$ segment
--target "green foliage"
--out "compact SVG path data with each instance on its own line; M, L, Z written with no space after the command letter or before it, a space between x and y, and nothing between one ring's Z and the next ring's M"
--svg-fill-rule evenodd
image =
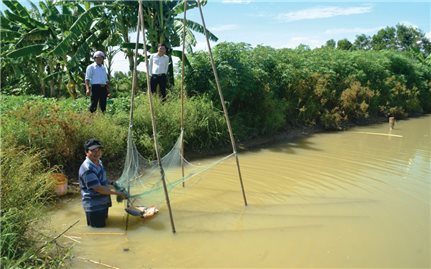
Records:
M201 151L211 149L221 145L225 145L228 140L227 128L222 112L216 109L208 98L204 96L195 96L184 101L184 124L185 132L184 139L187 149L191 151ZM181 100L172 96L162 103L158 98L154 98L153 102L157 127L157 137L162 155L166 154L172 147L175 143L180 133ZM134 122L134 133L138 149L145 157L155 159L153 134L148 97L144 95L141 95L136 98L136 104Z
M108 162L113 162L119 157L124 156L123 150L125 146L126 136L126 129L120 126L113 125L109 116L104 116L100 114L80 113L73 112L74 109L82 112L82 107L76 106L67 107L70 101L63 102L52 99L48 99L36 98L28 100L23 104L19 105L23 98L12 97L2 98L7 100L5 103L8 110L2 113L2 124L1 129L3 146L9 147L14 146L20 146L37 149L43 151L49 163L53 165L60 165L64 166L65 171L71 173L79 165L83 155L83 150L82 146L86 140L91 137L95 137L103 141L106 145L107 150L104 159ZM14 100L17 102L13 107ZM2 105L2 110L6 109Z
M253 51L249 44L241 43L237 44L231 43L221 43L215 47L214 52L215 63L219 74L220 84L229 114L232 120L232 125L235 133L240 139L254 137L259 135L272 133L284 126L284 123L280 123L280 119L284 119L285 103L280 100L273 100L278 93L270 90L273 87L277 87L277 83L270 80L274 75L276 62L275 57L271 57L271 53L274 54L275 50L267 47L259 47ZM185 80L187 92L192 96L200 94L207 94L215 105L221 110L220 100L212 72L208 56L204 52L193 54L190 58L191 67L187 69Z
M42 224L45 217L46 206L52 203L54 196L52 174L54 168L49 168L43 160L43 156L35 150L27 150L22 148L10 147L2 147L0 152L1 168L1 198L2 204L0 221L1 229L1 235L0 239L1 249L1 260L2 268L60 268L64 266L69 256L68 249L62 248L60 252L57 245L46 243L49 237L53 237Z
M39 97L29 97L3 96L1 110L2 114L1 118L2 122L1 129L3 146L8 147L21 146L42 151L49 165L59 165L68 174L74 177L78 168L84 157L83 145L86 140L92 137L100 139L105 145L103 160L107 167L120 168L125 155L127 133L129 125L129 114L130 102L129 98L113 98L105 115L98 113L92 114L88 112L89 100L84 98L59 100ZM188 151L203 151L226 144L228 140L227 130L223 114L220 110L216 109L208 98L203 96L195 96L185 101L185 140L189 147ZM154 107L156 118L159 145L162 154L167 153L175 143L180 131L180 122L181 100L171 93L168 100L162 103L158 98L154 98ZM139 95L135 98L134 129L134 133L138 148L145 157L150 159L155 157L151 117L147 95Z
M430 113L431 100L430 96L431 66L424 63L407 52L388 51L344 50L335 50L330 47L312 50L303 48L278 50L261 46L253 48L246 44L221 43L215 47L214 53L221 86L233 125L236 134L243 138L250 138L279 130L286 125L319 125L331 129L338 129L350 121L360 121L369 117L386 116L390 113L405 117L409 114ZM199 53L190 58L191 67L186 72L186 88L191 95L207 93L216 105L218 96L210 67L209 59L205 53ZM275 121L271 117L283 119L284 123L269 125Z

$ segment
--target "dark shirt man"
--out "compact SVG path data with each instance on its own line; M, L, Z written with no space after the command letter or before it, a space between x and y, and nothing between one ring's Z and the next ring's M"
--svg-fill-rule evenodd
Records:
M114 194L121 197L123 199L127 198L126 194L124 193L113 190L109 187L106 173L101 160L103 146L97 139L89 139L84 145L86 157L79 170L79 182L81 191L83 207L86 214L87 225L93 227L106 227L106 220L108 216L108 210L112 205L110 194Z

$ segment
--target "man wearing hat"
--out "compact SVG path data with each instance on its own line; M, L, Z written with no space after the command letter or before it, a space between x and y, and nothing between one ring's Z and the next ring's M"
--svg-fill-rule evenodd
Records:
M95 112L97 109L97 105L99 104L101 111L104 113L106 109L107 98L110 94L109 89L109 83L106 69L104 65L105 54L101 51L96 51L93 56L95 62L89 65L86 70L85 79L86 95L91 97L91 103L89 109L91 113Z
M83 205L85 213L86 213L87 225L93 227L106 227L106 220L108 216L108 210L112 205L110 194L118 195L121 199L125 199L128 197L125 193L112 190L109 186L105 171L101 159L103 147L100 141L93 138L85 142L84 146L86 157L79 170L79 181L81 192Z

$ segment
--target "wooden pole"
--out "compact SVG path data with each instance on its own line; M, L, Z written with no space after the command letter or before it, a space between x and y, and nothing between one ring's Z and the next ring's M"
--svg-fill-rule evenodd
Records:
M217 88L224 113L228 129L231 142L234 155L235 155L238 173L243 197L245 205L247 206L247 201L244 188L241 172L238 155L236 150L236 146L228 114L223 95L221 89L218 76L213 57L207 31L206 32L206 27L202 10L200 0L197 0L198 5L205 35L208 48L212 67L216 82Z
M137 68L138 46L139 42L140 24L140 19L138 14L137 23L137 35L135 49L134 62L132 78L132 84L130 110L129 122L128 139L128 144L127 142L128 147L127 151L129 155L131 149L130 147L129 140L132 135L133 122L134 104L135 93L137 92ZM129 216L129 214L126 214L126 231L128 230ZM130 196L130 179L128 179L127 186L127 191ZM129 207L130 203L129 199L127 199L127 207Z
M185 0L184 3L184 9L183 30L183 39L182 54L182 58L181 87L181 131L181 143L180 147L182 174L183 181L181 186L185 187L184 176L185 178L184 163L184 158L183 160L184 152L184 145L183 141L184 129L184 77L185 75L184 70L185 54L186 32L187 27L186 22L187 0Z
M172 212L166 182L165 175L160 156L157 138L157 131L156 127L155 114L154 112L152 96L150 84L148 59L147 52L146 43L145 28L143 12L142 4L142 0L139 0L139 13L143 38L144 50L144 54L146 67L147 87L147 94L149 99L149 103L151 115L153 134L154 145L158 163L160 168L161 178L164 190L165 196L166 201L168 209L173 233L176 233Z

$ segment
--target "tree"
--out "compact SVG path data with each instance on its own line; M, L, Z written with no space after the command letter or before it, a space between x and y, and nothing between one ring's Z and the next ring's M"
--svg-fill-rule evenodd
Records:
M404 24L397 24L396 27L397 45L398 49L405 51L413 51L417 53L421 53L423 59L430 55L431 51L431 45L430 40L426 38L424 33L419 29L415 27L403 25Z
M350 50L352 47L353 46L351 42L347 39L342 39L337 42L337 49L344 50Z
M396 39L396 33L395 28L391 27L387 27L385 28L380 30L372 37L371 42L372 48L375 50L391 49L395 49L397 44Z
M32 8L28 10L20 4L18 0L3 1L8 9L1 15L1 37L2 47L1 58L2 76L1 81L2 91L8 91L7 85L20 85L26 93L34 93L53 96L57 96L60 89L64 89L67 81L71 91L82 82L85 68L91 61L91 51L102 50L108 53L112 58L118 51L118 47L124 49L129 60L130 70L134 68L134 56L133 49L136 45L130 43L129 32L136 32L138 1L61 1L51 1L47 0L39 2L39 7L32 3ZM184 10L184 1L144 1L144 13L150 51L155 51L157 43L165 43L170 47L177 47L181 45L182 37L182 30L187 27L186 39L188 53L197 42L192 31L204 33L204 28L199 24L192 21L177 18ZM186 9L196 8L197 1L187 1ZM168 56L181 56L182 51L169 51ZM209 33L210 40L218 40L213 34ZM49 84L50 94L46 93ZM8 90L12 90L16 86L11 86ZM174 70L171 63L170 70Z
M336 43L334 39L329 39L331 40L327 40L324 47L329 48L335 49L336 45Z
M186 1L186 9L189 10L197 7L197 1L193 0L176 0L172 1L166 0L160 1L145 1L143 5L144 11L144 15L146 24L147 34L150 50L155 53L157 49L157 44L164 43L169 48L167 54L170 58L169 72L170 76L169 82L173 83L173 72L172 55L181 58L183 52L179 50L172 50L173 47L180 47L183 41L183 31L186 27L186 34L185 39L187 52L192 53L192 47L196 45L196 39L192 31L203 34L207 31L210 41L216 41L219 39L208 30L198 23L197 23L188 19L185 22L181 16L184 12L184 1ZM201 5L205 5L207 1L201 1Z
M371 42L372 49L376 50L391 49L401 51L407 51L412 53L415 57L424 62L426 62L426 58L431 54L431 43L430 41L421 30L415 27L402 24L399 24L394 27L387 27L378 31L378 33L372 37Z
M67 1L55 3L51 1L39 2L39 8L31 2L31 9L27 10L16 0L3 1L8 10L1 14L2 28L2 65L2 73L9 76L1 82L8 84L14 80L13 85L24 85L24 92L47 95L45 88L49 85L50 91L50 96L57 96L60 89L64 89L67 81L78 81L82 74L82 63L88 62L90 49L99 37L100 31L91 31L91 28L96 28L100 21L96 19L104 15L102 6L91 8L89 3L82 5L78 2ZM19 74L18 79L10 77L9 74ZM34 91L40 88L40 92Z
M51 36L50 30L48 26L38 21L39 14L35 12L32 14L28 11L17 1L2 1L8 9L4 13L0 13L1 29L1 42L2 46L1 53L1 85L2 91L12 91L19 94L23 89L14 87L18 85L26 88L40 84L41 93L45 95L44 70L46 64L45 59L37 60L32 56L41 54L45 45Z
M362 35L357 35L355 40L353 44L354 49L367 50L371 49L371 40L370 36L364 35L366 34L360 34Z

